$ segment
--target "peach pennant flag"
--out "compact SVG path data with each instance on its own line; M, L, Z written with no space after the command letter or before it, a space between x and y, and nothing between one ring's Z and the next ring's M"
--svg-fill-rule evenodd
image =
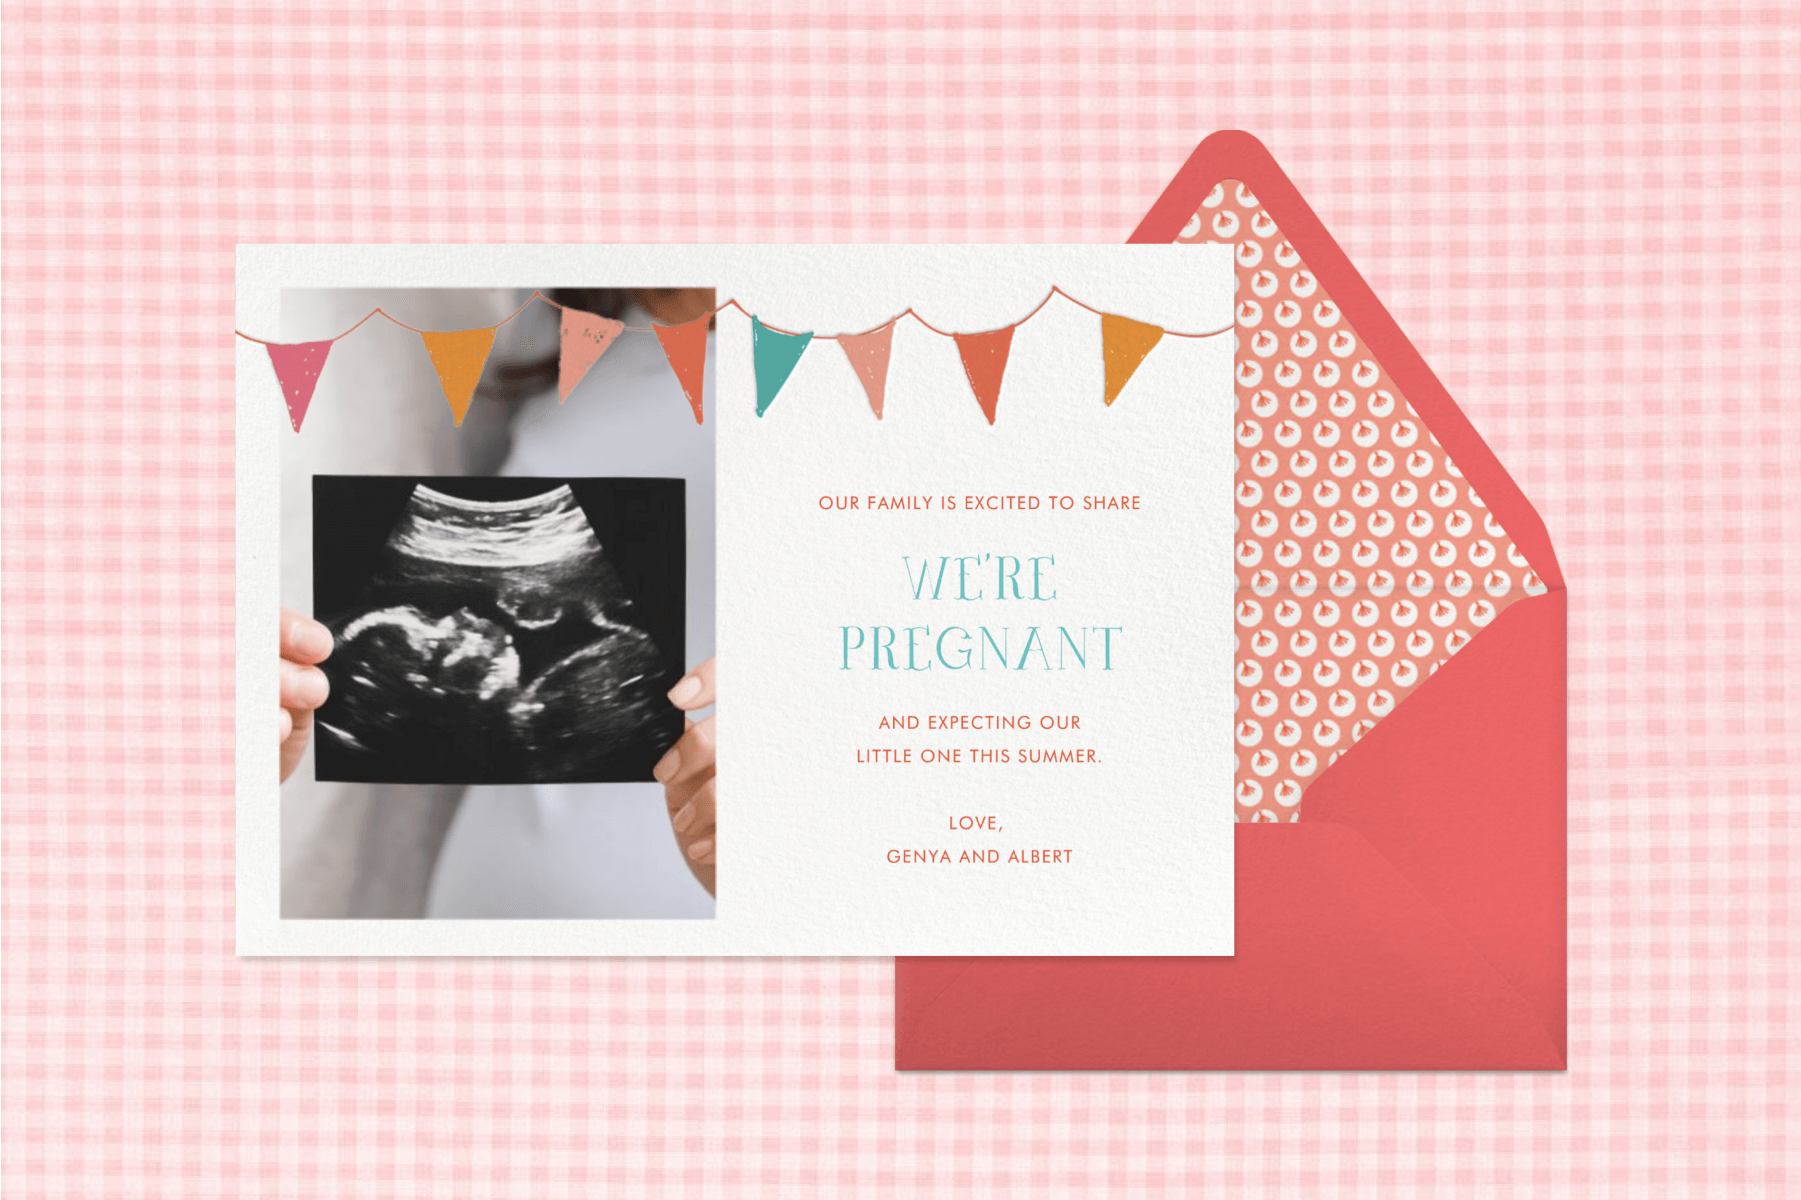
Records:
M999 395L1008 358L1014 326L997 330L967 334L953 334L972 390L990 425L995 423Z
M461 427L496 336L493 327L458 331L422 332L421 336L437 372L456 424Z
M321 372L333 342L327 340L292 344L267 344L266 348L283 394L294 431L299 433Z
M662 348L689 402L697 424L703 423L703 381L706 352L706 337L712 313L685 324L675 326L653 325Z
M887 375L895 323L892 321L878 329L860 334L840 334L837 339L865 390L870 406L878 420L882 419Z
M1157 326L1111 314L1102 314L1101 322L1105 379L1104 392L1105 404L1110 407L1145 358L1164 336L1164 330Z
M565 307L562 311L559 369L559 403L566 401L569 394L624 329L624 323L581 310Z

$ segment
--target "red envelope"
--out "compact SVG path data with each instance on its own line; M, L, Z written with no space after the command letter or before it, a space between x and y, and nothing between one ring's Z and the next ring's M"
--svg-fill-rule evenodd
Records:
M1565 1069L1566 1065L1565 596L1563 581L1542 521L1263 146L1243 132L1221 132L1203 141L1134 234L1133 242L1170 242L1194 223L1223 181L1236 181L1285 239L1275 257L1300 260L1331 303L1455 466L1543 586L1507 605L1316 776L1288 822L1279 804L1267 810L1277 822L1236 827L1236 956L1212 958L901 958L896 963L896 1068L904 1070L1070 1070ZM1216 215L1223 230L1241 218Z

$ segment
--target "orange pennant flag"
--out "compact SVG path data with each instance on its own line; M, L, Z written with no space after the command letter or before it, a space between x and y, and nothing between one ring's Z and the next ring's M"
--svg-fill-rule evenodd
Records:
M999 395L1015 327L1010 326L999 330L968 334L953 334L971 387L990 425L995 423Z
M457 426L461 424L467 412L495 338L495 328L482 328L447 332L423 332L421 336L436 370Z
M581 310L566 307L562 309L559 372L559 403L565 401L572 390L624 329L624 323Z
M703 422L703 380L706 351L706 337L712 313L685 324L676 326L653 326L663 350L689 402L697 424Z
M882 419L887 375L895 323L891 322L878 329L861 334L839 334L838 340L865 390L870 405L878 420Z
M1145 358L1164 336L1164 330L1157 326L1110 314L1103 314L1101 318L1105 380L1104 396L1106 405L1110 407Z

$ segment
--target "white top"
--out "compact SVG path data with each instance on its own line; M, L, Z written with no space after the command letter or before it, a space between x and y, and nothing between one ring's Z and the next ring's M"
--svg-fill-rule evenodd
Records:
M467 791L436 864L426 915L433 918L711 918L714 902L687 869L670 828L661 785L652 783L472 787ZM512 422L512 448L501 475L552 477L681 477L687 481L687 586L686 661L690 669L714 654L715 574L713 337L710 333L703 382L704 424L696 425L690 406L653 332L622 332L561 406L555 388L523 404ZM628 326L650 326L650 315L633 305L623 317Z

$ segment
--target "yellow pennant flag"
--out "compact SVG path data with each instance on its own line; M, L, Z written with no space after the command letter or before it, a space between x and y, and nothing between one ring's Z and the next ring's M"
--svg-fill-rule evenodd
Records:
M1164 330L1157 326L1110 314L1103 314L1101 319L1105 376L1105 404L1110 407L1145 358L1164 336Z
M423 332L421 336L436 370L457 426L461 424L467 412L495 338L495 328L483 328L445 332Z

